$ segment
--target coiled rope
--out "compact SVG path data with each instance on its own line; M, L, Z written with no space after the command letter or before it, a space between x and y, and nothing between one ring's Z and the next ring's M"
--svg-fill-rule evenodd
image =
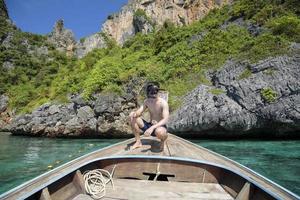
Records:
M86 171L83 176L85 184L85 189L88 194L90 194L93 199L99 199L105 196L106 192L106 186L110 181L114 190L113 176L116 165L114 165L114 166L111 173L106 170L102 169L97 169L89 171Z

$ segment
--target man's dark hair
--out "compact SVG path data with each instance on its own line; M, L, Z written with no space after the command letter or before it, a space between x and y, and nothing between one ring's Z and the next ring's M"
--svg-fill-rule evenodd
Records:
M148 98L152 98L156 96L155 95L159 92L159 84L156 82L149 82L147 85L146 89L146 93Z

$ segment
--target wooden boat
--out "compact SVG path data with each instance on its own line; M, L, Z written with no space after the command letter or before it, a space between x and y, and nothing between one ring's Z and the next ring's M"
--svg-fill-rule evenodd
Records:
M106 184L106 193L104 199L219 199L238 199L242 200L251 199L265 200L274 199L300 199L297 195L256 173L250 169L235 162L227 158L171 134L170 134L163 152L157 151L159 144L157 139L152 137L142 138L143 147L133 150L128 150L135 140L131 139L88 154L67 163L11 190L0 196L0 199L38 199L45 200L68 199L80 200L85 199L92 199L85 191L84 187L83 174L86 170L101 169L105 169L111 172L114 168L113 178L114 186Z

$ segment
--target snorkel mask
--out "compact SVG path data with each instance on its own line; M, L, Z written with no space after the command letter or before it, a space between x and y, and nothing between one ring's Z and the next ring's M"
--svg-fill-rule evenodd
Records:
M150 83L149 85L148 83L146 90L147 98L156 98L158 94L159 90L159 86L156 86L158 85L154 83Z

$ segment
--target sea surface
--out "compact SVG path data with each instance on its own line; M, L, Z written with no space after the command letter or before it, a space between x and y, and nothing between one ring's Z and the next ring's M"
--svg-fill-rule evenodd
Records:
M39 175L82 155L118 142L123 141L123 139L65 139L37 138L18 136L12 136L6 133L0 133L0 194L5 192ZM300 140L280 141L238 140L228 140L224 141L216 140L189 140L194 143L200 145L232 159L254 170L262 175L283 186L300 196Z

